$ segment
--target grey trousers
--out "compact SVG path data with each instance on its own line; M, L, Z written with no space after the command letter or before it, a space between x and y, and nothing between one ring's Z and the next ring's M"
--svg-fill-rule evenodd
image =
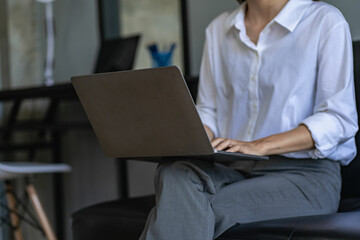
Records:
M241 161L236 164L236 169L220 164L198 160L176 161L170 161L159 164L155 178L156 205L149 214L145 228L139 240L213 240L233 225L265 220L298 216L333 213L337 211L340 197L341 183L340 168L339 163L330 160L292 159L276 156L267 161Z

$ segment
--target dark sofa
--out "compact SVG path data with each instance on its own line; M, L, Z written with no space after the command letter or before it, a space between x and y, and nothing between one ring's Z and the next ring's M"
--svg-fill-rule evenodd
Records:
M338 212L333 214L320 215L290 218L266 221L237 225L231 228L218 238L218 240L249 240L253 239L270 240L290 239L292 240L309 239L313 240L326 239L334 239L338 240L347 239L360 240L360 154L358 154L352 163L348 166L342 168L343 187L342 188L342 197ZM88 207L75 212L72 216L73 221L72 226L74 240L105 240L120 239L133 240L138 239L144 226L148 213L155 203L154 195L136 198L119 200L103 203ZM360 114L360 42L354 42L354 52L355 82L357 95L358 111ZM189 87L194 97L197 85L193 81L189 81ZM360 139L360 133L356 135L357 144L359 147Z

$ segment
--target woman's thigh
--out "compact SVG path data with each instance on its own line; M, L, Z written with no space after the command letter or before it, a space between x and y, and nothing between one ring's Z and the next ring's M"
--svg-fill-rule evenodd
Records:
M173 189L177 187L181 181L184 181L184 184L189 184L197 186L197 189L207 194L213 195L225 186L245 179L242 173L231 168L223 165L208 161L192 159L185 160L167 161L159 164L156 175L155 181L155 185L162 185L166 183L163 181L171 182L173 178L174 186L170 187ZM164 175L167 176L164 180Z
M255 177L236 182L226 186L212 196L211 201L217 224L215 231L217 236L230 227L237 223L245 223L280 218L331 213L337 210L340 197L340 191L341 183L339 170L339 166L335 163L328 161L323 163L315 163L316 167L311 167L310 161L303 164L295 163L295 168L287 168L282 164L269 164L269 167L259 166L254 168ZM279 168L273 167L276 165L283 165Z

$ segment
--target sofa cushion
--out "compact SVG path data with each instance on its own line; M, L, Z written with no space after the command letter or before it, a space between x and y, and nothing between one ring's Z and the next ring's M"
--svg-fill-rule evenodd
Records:
M128 199L106 202L81 209L72 215L72 221L73 239L76 240L117 240L121 239L132 240L138 239L144 227L148 213L155 204L155 200L154 196L147 196L145 197Z

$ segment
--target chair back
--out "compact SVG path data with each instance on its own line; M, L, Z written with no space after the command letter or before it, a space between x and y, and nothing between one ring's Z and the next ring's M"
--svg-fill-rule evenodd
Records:
M342 177L343 181L342 190L342 198L360 198L360 152L359 154L360 148L360 130L355 136L358 153L354 160L347 166L342 168ZM360 112L360 41L355 41L357 42L353 42L354 62L354 73L355 89L356 97L357 109L358 115ZM360 121L360 115L359 118Z

